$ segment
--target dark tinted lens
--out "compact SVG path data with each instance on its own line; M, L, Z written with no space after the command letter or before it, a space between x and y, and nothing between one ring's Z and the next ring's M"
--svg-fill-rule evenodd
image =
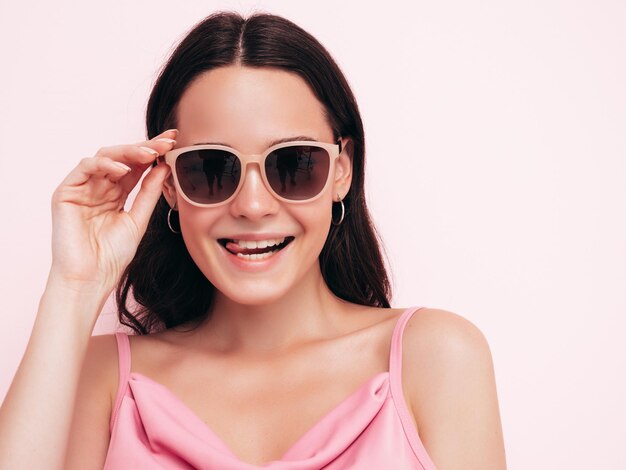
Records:
M239 159L233 154L223 150L203 149L189 151L179 155L176 161L176 170L179 183L186 196L195 202L206 204L222 202L230 197L235 191L239 183L241 172L241 165Z
M265 170L268 181L274 191L284 198L295 200L305 200L313 197L320 193L327 181L330 163L330 156L325 149L313 146L295 145L281 148L269 154L265 162Z

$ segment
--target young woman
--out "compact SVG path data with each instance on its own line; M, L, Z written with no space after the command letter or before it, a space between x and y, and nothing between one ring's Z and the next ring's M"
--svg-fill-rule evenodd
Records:
M364 195L364 132L355 99L335 61L313 37L289 21L272 15L241 16L232 13L211 15L193 29L173 53L154 86L147 109L147 141L103 148L80 162L53 193L53 263L28 347L0 413L0 468L35 468L372 469L505 469L504 451L493 369L488 345L478 328L454 313L427 308L389 309L390 289L375 231L369 218ZM106 297L116 286L121 321L139 333L89 337ZM124 212L125 198L152 164L130 211Z

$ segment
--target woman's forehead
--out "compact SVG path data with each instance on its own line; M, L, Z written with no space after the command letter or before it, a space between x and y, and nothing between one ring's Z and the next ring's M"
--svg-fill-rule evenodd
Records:
M241 145L243 136L250 142L266 142L270 139L280 138L291 135L311 135L318 140L332 139L332 131L327 121L323 106L315 96L308 84L297 74L275 68L261 67L225 66L206 72L195 79L182 96L177 109L177 125L182 134L178 140L179 145L215 139Z

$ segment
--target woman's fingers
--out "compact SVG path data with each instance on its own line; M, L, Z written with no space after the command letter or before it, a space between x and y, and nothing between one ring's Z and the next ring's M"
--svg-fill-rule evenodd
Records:
M78 186L83 184L88 181L90 177L95 175L104 176L108 174L115 176L123 176L129 173L131 168L123 163L114 161L113 159L106 157L90 157L83 158L80 162L68 175L62 182L60 186Z
M169 129L156 136L149 140L145 140L140 142L137 142L136 145L141 146L146 146L146 145L159 139L169 139L176 140L178 136L178 130L176 129Z
M178 130L174 129L170 129L155 137L149 140L135 143L135 145L148 151L152 150L155 151L155 158L171 150L176 144L176 138L178 134Z
M125 192L130 193L144 174L145 170L153 164L155 160L152 160L149 164L137 166L133 166L132 172L125 178L120 181L121 184ZM156 156L161 155L172 149L176 142L172 140L171 142L155 142L157 143L152 145L158 149L150 149L154 151ZM155 152L159 152L158 155Z
M149 140L139 142L134 145L124 145L105 147L101 148L95 155L97 157L107 157L113 160L121 162L133 168L138 167L140 170L140 176L155 160L158 156L163 155L175 146L178 133L178 129L170 129Z
M164 151L166 151L166 145L161 144L159 149L155 149L147 146L127 145L123 145L104 147L98 150L95 155L96 158L100 157L104 157L121 162L129 166L134 166L146 168Z
M127 174L133 166L141 166L145 161L147 166L148 162L154 160L155 156L140 148L135 146L119 146L99 150L95 157L91 157L83 158L79 163L67 176L62 182L60 186L78 186L87 182L91 176L103 176L111 171L118 176L122 170Z
M135 145L122 145L103 147L93 157L83 158L61 183L53 196L53 202L71 202L88 206L118 200L117 204L123 207L126 198L137 184L145 172L158 157L171 150L176 143L175 138L178 134L177 129L170 129L148 141L139 142ZM133 205L133 215L141 225L147 221L161 193L163 181L169 174L169 168L164 162L148 172L137 197L139 201Z
M129 145L121 145L101 148L94 157L84 158L70 173L61 184L65 185L76 186L83 184L93 175L106 175L112 170L111 181L118 181L132 170L136 178L134 182L130 181L128 183L134 186L144 172L158 156L163 154L172 149L175 144L173 139L166 138L150 141L145 146ZM127 173L120 173L123 169ZM116 166L115 163L122 163Z
M135 223L138 229L138 233L142 234L146 231L149 220L153 212L155 206L162 193L163 183L170 173L170 169L168 165L164 163L160 163L155 167L151 169L142 181L140 189L129 212L129 214Z
M172 149L177 142L169 138L160 138L152 141L144 142L145 145L138 145L110 147L105 147L98 152L96 156L108 157L132 167L132 172L129 178L123 180L124 188L129 192L137 183L147 168L151 166L156 159Z

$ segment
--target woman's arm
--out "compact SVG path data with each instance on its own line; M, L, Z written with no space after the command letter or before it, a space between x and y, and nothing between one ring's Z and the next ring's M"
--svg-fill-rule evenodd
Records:
M169 130L154 139L136 144L101 148L94 157L82 159L55 191L52 198L52 267L26 351L0 410L0 468L64 469L64 461L75 407L79 415L76 429L80 429L80 417L89 406L90 388L101 379L81 372L96 319L108 295L133 257L162 191L163 180L170 174L168 165L159 164L145 176L130 211L124 211L125 200L157 155L163 154L175 145L176 130ZM78 407L74 404L80 391ZM101 417L107 409L99 408ZM92 405L97 408L102 400ZM105 419L100 419L101 430Z
M403 378L420 437L431 458L439 470L455 469L474 470L506 470L505 452L492 359L488 344L480 330L466 319L447 311L431 309L424 309L413 316L407 325L403 342Z
M81 368L96 318L104 303L108 293L81 289L58 280L51 274L39 305L39 309L25 353L0 410L0 468L41 468L58 469L63 468L63 460L68 437Z
M74 406L74 410L63 470L100 470L104 467L111 439L109 425L119 382L119 370L117 356L117 343L114 335L91 336L81 373Z

